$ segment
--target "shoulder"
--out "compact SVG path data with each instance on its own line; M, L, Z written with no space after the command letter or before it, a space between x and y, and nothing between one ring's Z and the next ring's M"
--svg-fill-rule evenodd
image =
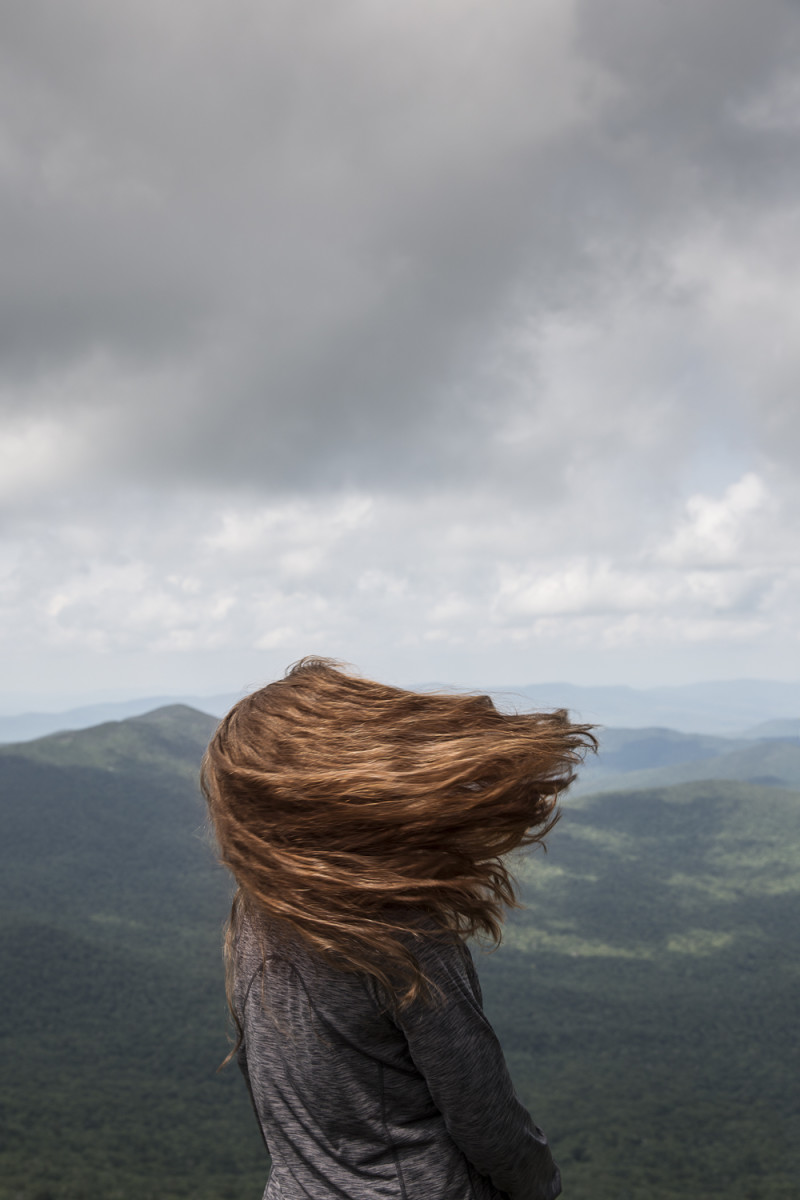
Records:
M482 1000L478 978L470 950L464 939L451 930L446 929L430 914L423 910L392 910L387 916L390 931L414 958L426 982L427 999L420 1008L439 1007L459 997L480 1005Z
M243 1004L254 980L263 976L264 968L268 969L271 987L288 986L291 980L323 1004L357 1004L355 993L367 993L383 1014L396 1011L397 996L387 994L375 978L362 972L340 968L309 946L298 932L278 921L248 914L240 922L233 949L234 997L238 1008ZM479 982L470 951L463 939L445 928L426 910L395 907L384 909L375 929L376 946L384 936L398 940L415 960L425 980L428 1000L423 1007L440 1005L461 997L479 1005L482 1001Z
M230 950L233 984L233 995L235 1007L240 1010L243 1006L255 980L261 977L268 963L272 968L279 962L290 964L297 955L298 947L288 931L281 929L276 922L247 913L242 913L233 935Z

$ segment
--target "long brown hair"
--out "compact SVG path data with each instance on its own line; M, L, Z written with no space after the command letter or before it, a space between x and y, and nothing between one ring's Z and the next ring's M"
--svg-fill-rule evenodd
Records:
M369 973L402 1005L428 992L419 964L398 933L417 931L420 910L434 934L462 938L482 933L499 943L505 907L517 906L514 883L503 856L518 847L541 842L557 821L557 797L574 780L573 768L596 743L589 725L572 724L565 713L501 714L486 695L412 692L348 674L331 660L308 657L291 667L284 678L247 696L232 708L215 732L203 761L202 781L222 860L238 884L227 936L229 997L231 993L231 951L244 914L288 924L311 947L340 969Z

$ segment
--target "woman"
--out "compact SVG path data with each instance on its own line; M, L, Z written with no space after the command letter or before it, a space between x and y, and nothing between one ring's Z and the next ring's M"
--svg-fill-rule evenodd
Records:
M555 823L557 795L573 781L572 768L594 742L588 726L570 724L565 714L501 715L486 696L418 693L389 687L345 673L331 660L306 658L277 681L238 702L216 730L203 763L203 784L222 857L238 884L226 938L228 1000L239 1035L236 1048L272 1164L265 1200L499 1200L553 1200L562 1188L546 1139L514 1094L500 1046L482 1010L479 984L465 939L482 932L498 943L505 908L517 904L504 854L541 840Z

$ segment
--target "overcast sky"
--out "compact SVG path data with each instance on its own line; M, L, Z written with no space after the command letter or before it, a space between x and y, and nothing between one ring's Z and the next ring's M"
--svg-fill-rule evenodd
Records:
M334 655L395 683L436 680L482 686L560 679L641 685L733 677L800 678L800 6L793 0L143 0L5 0L0 18L0 499L0 648L5 706L149 693L230 691L263 683L305 652Z

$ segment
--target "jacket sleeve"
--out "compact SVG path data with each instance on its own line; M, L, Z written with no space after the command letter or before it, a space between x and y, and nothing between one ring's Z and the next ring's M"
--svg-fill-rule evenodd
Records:
M429 1004L418 1002L395 1014L394 1018L405 1034L413 1062L426 1081L433 1100L441 1113L452 1139L480 1174L490 1177L494 1186L514 1200L554 1200L561 1192L561 1180L546 1139L516 1095L498 1039L484 1013L468 948L424 939L413 947L424 973L442 993Z

